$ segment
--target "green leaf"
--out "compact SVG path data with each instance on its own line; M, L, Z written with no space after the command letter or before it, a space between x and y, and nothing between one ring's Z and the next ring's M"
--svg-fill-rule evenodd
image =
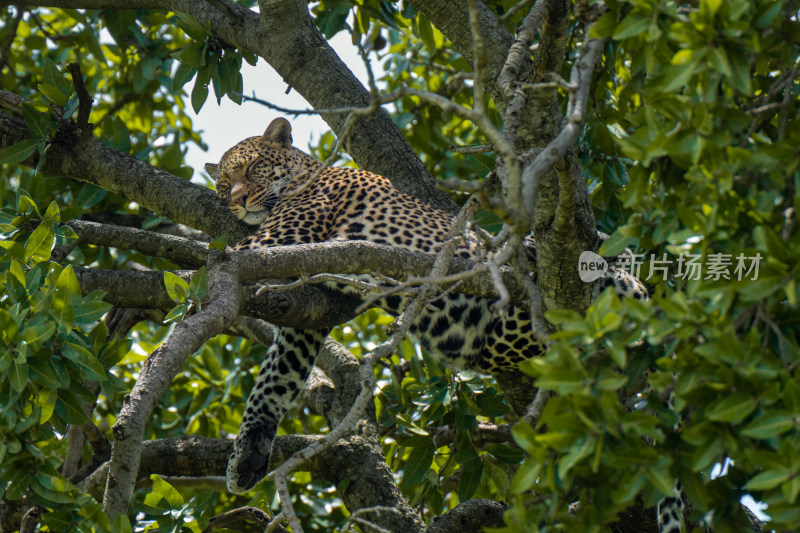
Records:
M181 278L172 272L164 271L164 284L169 296L174 302L179 303L185 299L189 288L189 284Z
M24 214L28 212L28 208L32 208L38 218L42 218L41 214L35 202L31 197L29 193L23 189L19 189L18 192L19 196L18 200L17 211L20 214Z
M783 404L784 408L793 413L800 413L800 386L794 380L790 379L785 382L783 397Z
M615 29L612 35L613 40L623 40L638 35L648 28L651 22L651 17L647 14L637 9L635 9L629 13Z
M16 343L16 339L18 334L18 325L9 312L5 309L0 308L0 331L0 336L6 344Z
M60 222L60 210L57 201L52 201L48 206L45 212L45 218L56 222Z
M178 20L178 26L192 38L196 41L203 41L206 37L206 31L202 24L190 15L176 11L174 14Z
M561 457L558 462L558 469L559 477L566 478L569 471L586 458L594 451L597 441L597 437L580 437L571 446L568 452Z
M656 487L663 495L673 495L675 479L669 474L668 465L669 467L669 460L661 460L658 464L647 469L645 473L648 479L654 487Z
M37 111L31 104L23 103L21 106L23 119L24 119L33 139L39 143L43 143L48 139L50 131L50 118Z
M522 423L516 424L512 427L512 436L516 444L520 446L528 455L534 455L538 445L536 442L536 432L528 423Z
M490 443L484 447L485 451L489 453L494 457L503 462L510 464L519 464L524 458L523 452L519 449L506 444L494 443Z
M433 34L433 30L429 21L422 13L419 13L417 21L419 32L419 36L431 54L435 53L437 48Z
M192 277L187 290L188 296L199 301L203 299L207 293L208 287L206 270L205 265L199 268Z
M477 465L471 465L468 469L465 464L461 471L458 487L458 496L460 501L464 502L471 498L480 485L484 469L482 463L476 455L476 461L472 461Z
M189 302L184 301L173 308L168 312L164 319L165 322L180 322L187 313L190 305Z
M741 430L741 433L746 436L763 440L782 434L796 426L800 425L800 414L786 411L771 411L763 414L757 417Z
M241 59L236 58L230 53L226 53L222 60L221 60L217 70L220 81L221 89L223 94L230 94L231 92L235 92L240 83L242 77L239 70L241 63Z
M32 139L26 139L8 147L0 153L0 164L12 164L19 163L27 159L36 152L39 141Z
M43 343L47 341L52 336L56 328L55 323L47 321L49 322L40 323L27 327L20 332L20 337L29 345L32 352L38 351Z
M667 70L665 77L666 83L659 89L665 93L672 92L685 86L691 77L698 69L705 56L704 51L699 51L681 50L673 59L673 63ZM685 54L681 55L681 52L691 52L687 55Z
M7 372L7 378L9 383L14 391L21 393L27 385L29 369L27 363L23 358L15 357L11 366Z
M56 289L64 289L70 296L81 297L81 292L80 285L72 265L67 265L61 272L55 284Z
M177 70L174 76L172 86L174 92L180 89L189 81L194 77L197 72L197 67L181 61Z
M792 472L781 469L770 469L755 475L745 484L745 489L750 490L769 490L776 487L788 479L792 474Z
M66 80L63 74L59 70L56 64L49 58L45 58L44 63L43 83L53 87L63 95L68 97L70 90L70 82Z
M222 250L224 251L227 247L227 239L223 237L219 237L214 239L210 242L208 246L209 250Z
M55 241L55 237L53 231L53 224L49 223L41 223L32 233L26 242L25 249L25 257L27 262L37 263L49 259L51 251Z
M737 423L741 421L751 413L757 407L758 403L756 399L750 394L740 392L722 398L709 405L706 410L706 416L711 420L721 422L728 422Z
M721 438L715 438L704 443L696 448L692 456L691 468L693 472L699 472L709 467L721 457L724 451L723 443Z
M60 418L68 423L75 424L87 423L88 419L80 403L73 393L64 389L58 389L58 399L55 406L55 412Z
M420 483L428 471L432 462L436 448L432 440L428 439L424 445L413 448L405 465L402 480L402 485L406 488L414 487Z
M788 480L781 485L781 490L784 497L789 504L794 504L797 498L800 493L800 477L794 476Z
M193 108L196 114L201 110L207 98L209 91L206 83L203 83L198 76L191 94L191 100Z
M30 379L34 382L39 384L47 389L40 390L39 402L46 402L47 398L42 399L41 394L44 390L57 387L59 383L52 365L50 358L46 357L35 357L28 360L30 375ZM55 399L52 400L54 405Z
M151 478L153 485L153 493L157 494L164 498L170 506L171 509L178 509L183 506L184 502L183 498L177 490L159 476L156 474L151 474Z
M528 490L533 486L540 474L543 464L539 461L532 457L528 457L523 464L517 471L512 482L511 489L512 494L520 494Z
M751 94L751 86L750 69L747 56L743 54L733 54L731 57L731 66L732 70L731 83L732 87L736 89L741 93L745 95Z
M50 387L40 389L38 396L38 405L41 407L41 411L39 423L42 424L46 423L52 417L57 399L57 392Z
M74 363L81 376L87 380L91 381L100 382L105 381L106 377L105 369L95 356L84 347L72 342L67 342L62 346L63 353L68 359Z
M635 242L635 239L623 236L619 229L611 234L601 245L598 251L598 255L605 257L612 257L617 255L629 245Z
M63 114L61 118L62 120L66 120L72 117L78 109L80 102L77 95L73 94L68 100L62 111Z
M130 523L129 517L125 514L120 514L115 517L113 527L113 531L120 533L133 533L133 529Z
M92 184L85 184L76 198L74 204L75 205L84 209L88 209L95 206L97 204L106 196L107 192L106 190Z
M103 294L99 291L95 291L85 296L83 300L78 303L74 303L74 319L77 324L89 324L97 321L112 307L111 304L99 300Z
M607 12L592 24L589 34L590 38L606 38L611 37L616 27L616 14L612 12Z
M38 84L37 87L40 92L52 102L59 107L63 107L67 104L68 96L60 92L58 88L52 85L48 84Z

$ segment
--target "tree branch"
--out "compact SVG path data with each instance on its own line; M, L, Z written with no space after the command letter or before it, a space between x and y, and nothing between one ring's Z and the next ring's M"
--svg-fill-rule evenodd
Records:
M112 450L106 487L103 499L104 509L112 521L116 516L127 512L140 463L144 428L158 400L179 371L185 359L202 345L209 338L220 332L236 319L241 300L238 276L235 268L218 253L210 258L208 278L211 301L205 309L178 324L163 344L146 359L140 372L140 376L129 395L125 399L124 404L113 430L115 439Z
M82 129L88 127L88 121L91 110L93 99L86 88L81 70L80 63L75 62L67 65L66 68L70 73L72 77L74 86L79 102L78 116L76 120L78 128Z
M78 244L91 244L99 246L136 250L148 256L163 257L171 260L182 266L200 266L206 263L208 255L208 249L205 243L199 243L194 240L135 228L98 223L80 220L73 220L66 223L79 237Z
M476 499L463 502L440 517L426 529L426 533L448 533L452 532L467 533L478 533L489 527L504 527L503 514L508 507L506 503L482 499Z
M220 203L213 192L154 167L127 154L122 153L96 140L90 135L76 135L67 132L57 135L51 144L47 159L41 168L44 172L68 177L80 181L92 183L168 218L201 230L213 236L226 235L231 242L237 242L250 231L245 225L238 222L233 214ZM31 137L24 121L8 114L0 113L0 150ZM35 154L22 164L36 168L39 156Z

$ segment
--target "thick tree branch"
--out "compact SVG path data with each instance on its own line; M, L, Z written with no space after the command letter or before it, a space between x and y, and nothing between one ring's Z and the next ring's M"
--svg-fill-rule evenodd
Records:
M596 249L598 242L595 229L595 222L582 173L571 153L571 148L583 127L586 117L586 104L591 86L592 74L601 57L604 39L590 39L584 43L582 54L573 66L570 80L577 88L569 97L566 120L560 132L523 170L522 179L525 201L534 224L534 232L537 237L537 256L539 279L545 309L568 308L583 312L591 299L591 286L579 280L575 266L582 251ZM550 172L555 167L556 173Z
M435 261L435 256L400 248L363 241L341 241L276 247L258 251L227 252L241 268L241 281L249 281L308 276L319 273L344 274L370 274L374 272L396 279L405 279L408 286L419 285L429 280L427 276ZM79 270L79 278L86 293L96 290L108 290L107 300L115 306L164 309L174 305L163 290L163 272L105 271L94 269ZM464 272L470 275L458 275L459 283L458 291L487 298L496 298L498 294L492 275L483 269L477 271L475 262L454 257L449 263L446 273ZM502 281L515 302L525 297L524 289L509 267L501 267L500 272ZM150 235L154 244L167 258L174 258L160 246L175 239L176 248L187 243L187 239L173 238L163 241L164 235ZM118 242L105 234L100 236L115 247ZM191 278L191 272L178 270L177 274L186 279ZM201 249L197 247L195 259L202 259ZM143 290L132 292L138 282ZM438 278L433 281L446 282L450 278ZM116 282L120 288L113 288Z
M208 247L203 243L199 243L193 240L166 234L162 234L140 229L78 220L74 220L66 223L79 237L78 244L86 243L101 246L125 249L134 249L148 256L168 258L182 266L200 266L206 263L208 255Z
M504 527L503 515L508 505L502 502L482 499L476 499L463 502L440 517L426 529L426 533L449 533L453 532L464 533L479 533L489 527Z
M212 191L186 181L108 146L96 140L90 135L75 135L71 133L62 133L53 140L46 160L40 170L55 175L61 175L81 181L92 183L168 218L201 230L213 236L226 235L231 242L236 242L245 236L249 230L237 221L231 212L223 207ZM27 126L22 119L0 112L0 150L30 137ZM34 155L22 163L34 168L38 162L38 155Z
M140 463L144 428L158 400L179 371L185 359L195 351L209 338L224 330L237 317L241 298L237 273L231 262L212 257L209 268L209 290L212 300L205 309L177 325L164 343L146 359L142 367L140 376L130 394L126 396L123 408L113 429L115 439L112 450L106 487L103 499L104 509L112 520L116 516L127 512Z
M346 297L319 285L298 287L290 291L266 292L257 295L259 286L248 286L244 288L243 304L239 312L246 316L261 319L276 325L313 328L319 329L338 325L357 316L356 308L361 300ZM164 285L162 271L145 272L128 270L116 271L93 269L75 269L83 294L98 290L105 291L104 301L121 308L159 309L165 312L177 305L169 296ZM195 271L174 271L188 283Z

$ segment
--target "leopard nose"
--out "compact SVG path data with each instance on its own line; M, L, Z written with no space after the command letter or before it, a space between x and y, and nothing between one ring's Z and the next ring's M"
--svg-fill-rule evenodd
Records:
M240 183L236 183L231 189L230 193L231 201L236 201L246 196L246 192L244 184Z

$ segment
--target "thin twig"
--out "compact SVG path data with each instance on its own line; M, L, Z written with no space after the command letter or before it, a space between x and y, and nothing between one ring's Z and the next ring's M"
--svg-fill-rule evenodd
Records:
M379 291L383 291L386 287L344 275L322 273L311 276L304 275L292 282L284 284L261 284L255 295L259 296L265 292L289 291L302 286L328 282L332 282L341 285L352 286L362 291L368 291L372 292Z
M6 30L6 35L2 47L0 50L0 73L7 63L10 55L10 50L17 33L18 26L22 19L25 9L20 6L16 6L16 12L11 22Z
M274 475L270 474L274 481L281 503L282 512L294 533L303 533L303 529L295 512L291 500L291 496L288 489L286 477L288 473L281 475Z
M494 150L491 144L482 144L484 145L468 146L463 146L450 145L449 150L456 153L469 154L476 153L493 152Z
M522 0L513 6L503 15L498 19L498 26L505 23L516 15L520 11L528 6L533 0Z
M264 533L271 533L276 532L281 533L287 530L281 526L286 520L285 514L282 511L273 517L272 521L266 526Z
M480 27L480 22L476 4L476 0L467 0L470 26L473 44L473 67L474 71L473 90L473 109L483 114L484 108L483 102L484 96L483 79L486 66L486 59L484 42Z
M269 514L259 508L253 507L243 507L234 509L213 517L209 521L208 525L203 531L203 533L209 533L215 529L225 527L242 520L249 520L255 522L260 528L265 528L272 520ZM286 529L280 528L277 532L286 533Z
M67 65L66 69L70 72L79 102L78 116L76 121L79 128L84 129L89 125L88 121L92 106L94 101L86 88L81 70L80 63L74 62Z
M570 93L575 92L578 88L578 84L568 82L556 73L552 72L547 74L547 78L551 80L547 82L531 83L523 83L519 84L519 88L526 90L537 90L547 88L561 88Z
M541 415L542 411L548 400L552 395L551 391L545 389L539 388L533 400L529 405L526 413L523 418L524 421L533 427L535 427Z

